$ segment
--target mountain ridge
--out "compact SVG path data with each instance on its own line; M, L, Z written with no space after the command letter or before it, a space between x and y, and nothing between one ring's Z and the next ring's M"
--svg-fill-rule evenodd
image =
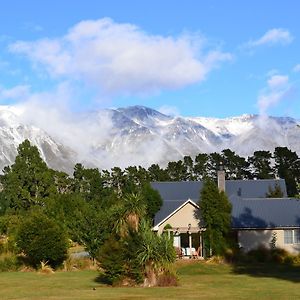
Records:
M106 109L85 113L83 117L77 115L71 123L62 115L58 129L55 129L55 121L41 121L34 113L28 119L28 113L19 107L9 106L0 106L0 168L13 163L18 145L26 138L39 148L42 157L50 167L71 173L75 162L81 162L90 167L109 168L116 166L125 167L129 165L139 165L147 167L153 163L164 165L169 161L181 159L185 155L194 156L201 152L207 153L216 152L228 148L244 156L252 155L255 150L268 150L273 151L276 146L286 146L292 150L300 153L300 133L299 120L289 117L271 117L247 114L226 118L169 116L151 108L143 106L134 106L112 109Z

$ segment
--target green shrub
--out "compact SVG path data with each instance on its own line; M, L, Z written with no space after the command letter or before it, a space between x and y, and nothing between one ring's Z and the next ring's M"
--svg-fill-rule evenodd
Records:
M232 248L234 249L227 249L224 255L225 261L229 263L244 263L248 264L259 263L267 263L286 264L300 266L300 255L292 255L287 251L283 249L279 248L273 248L269 249L261 246L246 253L238 249Z
M102 281L113 285L120 284L132 285L144 283L145 285L152 286L159 283L159 277L162 276L160 280L160 285L174 285L173 282L177 281L176 276L171 276L170 269L177 256L171 240L165 235L160 236L154 233L147 222L141 222L139 231L129 230L128 235L122 238L112 235L104 244L100 249L97 258L103 271Z
M1 238L0 236L0 256L3 252L4 253L8 252L8 242L6 238Z
M158 276L163 273L169 272L176 258L176 253L171 239L169 239L167 235L158 235L151 230L151 228L147 222L142 222L140 228L138 235L139 244L136 250L137 261L140 267L144 274L144 285L151 286L157 285Z
M140 263L137 258L137 252L140 246L140 236L136 232L130 231L129 235L125 238L121 239L113 235L108 239L100 249L97 256L97 259L101 268L103 269L103 274L102 278L104 282L114 285L121 284L132 285L143 282L143 271Z
M17 271L21 265L21 264L16 255L12 253L8 253L0 255L0 272L15 271Z
M100 267L102 268L104 272L103 277L104 281L109 284L115 284L121 281L124 276L125 272L124 259L125 261L125 254L124 256L125 251L124 244L113 236L111 236L102 246L99 251L96 257L99 262Z
M63 231L56 223L41 212L34 212L25 220L21 223L17 232L16 239L17 244L20 249L26 256L30 265L37 267L41 261L47 262L52 267L56 267L64 261L67 255L68 242Z
M285 250L280 248L270 249L268 249L264 247L259 247L259 248L252 250L245 254L244 258L244 262L250 263L252 262L269 263L290 264L290 265L295 264L297 260L297 256L292 255ZM299 260L300 262L300 258L299 256Z
M254 249L248 252L248 256L254 259L254 261L259 262L267 262L271 261L271 251L265 247L261 246L256 249Z
M169 223L165 225L163 229L164 230L172 229L173 228Z
M7 235L11 233L16 231L16 229L20 222L20 216L14 215L5 215L0 217L0 235Z
M84 270L95 269L95 264L90 258L84 257L75 257L77 258L72 257L68 257L63 263L64 271L69 271Z
M13 253L17 253L18 251L15 240L15 235L22 218L21 216L13 215L5 215L0 217L0 254L3 253L11 252Z
M280 248L270 249L271 259L270 257L271 262L280 263L285 263L286 259L291 255L285 250Z
M295 256L293 258L293 265L300 266L300 254L299 254Z
M284 263L289 265L293 265L294 263L294 256L292 255L286 255L288 256L284 257Z
M5 253L11 252L16 254L18 251L15 241L15 240L14 236L9 237L5 236L1 238L0 239L0 254Z

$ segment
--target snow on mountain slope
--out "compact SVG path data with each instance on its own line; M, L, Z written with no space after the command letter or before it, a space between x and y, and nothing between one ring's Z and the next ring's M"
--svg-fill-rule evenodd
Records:
M225 137L225 138L231 136L236 136L244 133L252 129L253 127L253 121L258 117L254 115L242 115L242 116L224 119L208 118L201 117L191 118L190 119L204 126L209 129L217 135Z
M272 151L278 146L287 147L300 154L300 129L298 125L299 121L289 118L262 117L258 118L258 116L253 123L253 128L250 130L233 138L227 145L230 146L241 155L247 156L253 152L258 149L264 149ZM226 143L223 145L226 146Z
M34 126L25 125L20 122L17 115L18 111L12 107L0 107L0 173L4 167L13 163L16 155L18 145L28 138L34 146L35 144L39 149L41 156L50 167L68 172L70 172L74 165L74 154L72 150L57 142L41 129Z
M268 150L273 151L276 146L286 146L300 154L300 132L299 121L289 117L263 117L256 115L244 115L236 117L223 119L198 117L170 117L150 108L138 106L114 109L108 109L77 115L71 123L63 113L61 118L50 119L51 115L46 113L45 116L49 118L49 122L41 122L41 111L30 115L19 107L1 106L0 111L0 168L14 161L17 145L27 138L39 148L42 156L49 165L54 168L71 172L75 162L82 162L88 166L96 166L100 168L110 168L114 166L142 165L147 167L153 163L164 165L169 161L180 159L185 155L195 156L200 152L208 153L229 148L244 156L251 155L256 150Z
M129 133L127 125L125 127L119 126L119 132L127 131L125 135L128 142L124 146L124 141L120 140L118 145L124 153L135 155L135 150L144 145L143 148L146 166L151 156L153 162L158 162L163 163L172 159L178 159L185 155L189 155L194 156L200 152L207 152L220 151L226 148L232 149L241 155L247 156L252 154L255 150L262 149L273 151L276 146L286 146L300 153L299 135L300 131L297 120L290 118L261 117L257 115L244 115L236 117L223 119L196 117L198 118L172 117L164 115L152 109L140 106L135 106L110 111L120 113L133 123L128 127L132 129ZM152 140L163 142L160 146L154 146L146 143L150 136ZM135 161L141 155L141 151L138 151L139 154L131 161ZM118 128L118 121L113 126Z

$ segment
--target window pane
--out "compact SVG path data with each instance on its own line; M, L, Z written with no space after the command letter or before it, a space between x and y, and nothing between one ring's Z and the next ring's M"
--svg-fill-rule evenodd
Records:
M294 243L299 244L300 242L300 230L299 229L295 229L297 230L294 230Z
M284 230L284 243L287 244L292 244L293 242L293 231L291 230Z

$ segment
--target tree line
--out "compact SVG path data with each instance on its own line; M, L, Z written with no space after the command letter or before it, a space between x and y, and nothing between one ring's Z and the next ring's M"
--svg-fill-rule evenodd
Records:
M37 148L26 139L18 148L18 153L14 165L5 167L0 178L0 204L0 214L4 214L6 210L26 210L33 206L44 206L46 199L58 197L79 196L86 202L95 204L99 208L106 207L115 202L124 195L130 193L140 193L147 203L147 214L151 220L159 209L162 203L158 193L151 189L150 181L189 181L202 180L206 178L216 180L217 172L219 165L223 165L228 180L243 179L271 179L276 177L285 179L287 186L287 192L290 197L298 194L297 186L300 181L300 161L297 153L290 150L286 147L276 147L273 153L269 151L255 151L252 156L246 158L238 155L230 149L226 149L219 153L214 152L209 154L199 153L194 159L189 156L184 156L182 160L169 162L165 168L153 163L148 169L140 166L130 166L124 169L115 167L110 170L100 170L96 168L86 168L80 163L76 164L74 168L73 177L65 173L50 169L42 159Z
M240 156L230 149L226 149L219 153L215 152L210 154L200 153L193 159L189 156L185 156L182 160L169 162L166 168L160 168L156 163L147 169L150 181L190 181L201 180L208 178L215 181L220 164L222 164L225 171L227 180L246 179L267 179L280 178L285 179L287 187L287 192L290 197L294 196L298 194L297 186L300 181L300 161L296 152L292 151L286 147L276 147L273 153L264 150L256 151L252 155L247 158Z
M72 176L50 168L42 159L36 146L32 146L26 139L18 148L18 153L13 165L5 167L0 178L0 235L8 235L12 251L18 253L24 251L35 265L44 258L56 265L60 264L66 256L65 248L69 239L83 245L92 257L100 260L108 278L112 282L128 277L137 282L146 279L153 284L157 279L159 274L169 274L169 265L175 258L172 243L163 237L154 236L151 230L152 220L162 204L162 200L158 192L151 188L150 181L215 180L218 167L222 162L226 172L227 179L268 179L277 176L286 180L289 196L297 195L297 184L299 180L299 159L296 153L284 147L277 147L273 153L266 151L256 151L252 156L245 158L228 149L224 150L220 153L198 154L194 159L187 155L181 160L171 162L164 168L155 163L148 168L133 166L122 169L116 166L110 170L100 170L96 168L87 168L80 164L76 164ZM47 238L46 245L52 245L50 253L39 245ZM27 242L39 233L39 238L36 245ZM35 228L35 233L27 228ZM60 258L56 257L57 253L61 253ZM216 235L212 231L211 236ZM53 250L56 243L56 251Z
M170 265L175 259L175 251L171 241L165 236L156 236L151 229L152 225L151 221L162 204L162 200L158 192L152 189L148 181L139 179L133 176L128 180L120 169L114 168L111 173L90 168L86 168L80 164L75 165L73 176L49 168L40 156L38 149L26 139L18 148L18 152L14 164L3 169L4 173L0 179L1 184L0 195L0 252L9 251L15 255L15 259L25 257L25 263L37 268L41 262L47 262L54 268L59 267L66 258L70 240L84 246L92 258L100 262L107 282L112 284L128 280L135 283L143 283L147 285L156 285L165 275L177 282L175 275L170 273Z

